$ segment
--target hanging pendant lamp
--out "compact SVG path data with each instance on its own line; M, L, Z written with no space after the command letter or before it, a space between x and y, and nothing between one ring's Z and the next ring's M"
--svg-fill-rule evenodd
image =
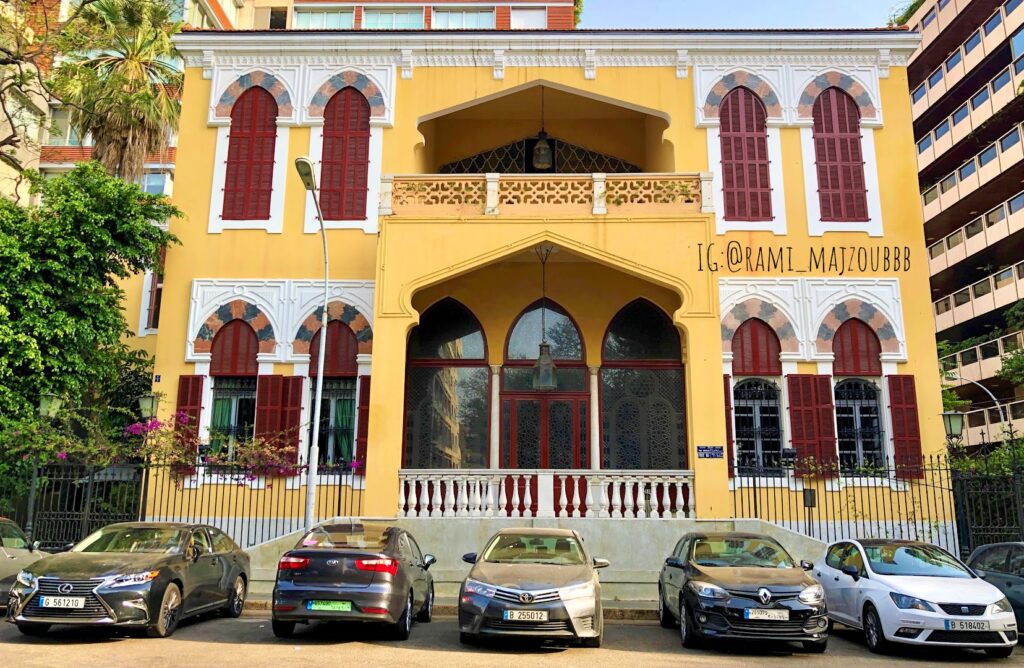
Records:
M552 168L553 164L553 152L550 144L548 140L548 135L545 130L545 98L544 87L541 87L541 129L538 135L538 139L534 146L532 156L532 162L533 168L539 171L545 171Z
M557 388L556 367L550 351L550 345L546 340L546 263L553 250L551 246L544 245L536 248L535 250L541 263L542 275L541 330L541 341L539 345L538 357L533 367L532 388L536 391L552 391Z

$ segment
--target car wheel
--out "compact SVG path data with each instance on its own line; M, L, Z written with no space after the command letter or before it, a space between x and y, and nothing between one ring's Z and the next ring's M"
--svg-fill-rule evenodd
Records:
M279 638L290 638L294 632L296 624L296 622L276 620L272 620L272 630L275 636Z
M236 618L240 617L244 608L247 590L246 582L244 576L237 576L231 589L228 594L228 601L227 605L223 611L224 616L231 618Z
M459 640L461 644L472 646L477 644L477 637L472 634L464 632L460 632L459 636Z
M673 628L676 622L672 614L668 610L664 602L663 591L659 585L658 596L658 617L661 628Z
M149 635L153 637L166 638L173 634L178 624L181 612L181 591L177 584L169 583L166 587L162 601L158 610L155 623L147 629Z
M582 646L586 648L600 648L602 644L603 635L599 635L595 637L583 638L582 641Z
M1007 646L1005 647L1000 647L986 648L984 651L989 658L998 658L1000 659L1009 658L1012 654L1014 650L1014 646Z
M872 605L868 605L865 609L864 616L864 630L865 642L869 650L873 653L884 653L888 648L888 642L885 637L879 615Z
M429 588L426 600L423 607L416 616L416 621L422 623L430 623L432 620L432 616L435 596L434 593L434 587L432 583Z
M402 614L393 629L393 638L400 641L405 641L410 637L413 617L413 593L410 591L406 601L405 607Z
M827 651L828 643L827 639L823 641L803 641L802 644L804 651L811 653L823 653Z
M50 624L22 623L18 623L17 626L18 630L24 635L34 637L41 636L47 633L50 627Z
M687 604L685 600L680 602L679 615L680 638L683 646L691 649L699 646L699 632L694 628L692 620Z

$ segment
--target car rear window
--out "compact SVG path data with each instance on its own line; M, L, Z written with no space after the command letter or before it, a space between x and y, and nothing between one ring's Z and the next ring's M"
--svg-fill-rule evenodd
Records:
M379 525L346 524L342 525L326 525L315 528L303 537L296 546L297 549L319 548L332 549L366 549L376 551L382 550L386 547L390 537L388 531L390 527Z

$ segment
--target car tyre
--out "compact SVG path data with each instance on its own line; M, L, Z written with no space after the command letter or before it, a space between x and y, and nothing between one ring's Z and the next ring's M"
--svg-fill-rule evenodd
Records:
M985 648L986 655L990 658L1002 659L1009 658L1012 654L1014 650L1014 646L1007 646L1003 647L999 647Z
M817 654L826 653L828 646L828 639L821 641L803 641L802 645L805 652Z
M460 632L459 636L459 640L461 644L470 646L474 646L477 644L478 640L476 636L472 634L464 632Z
M147 633L152 637L164 638L169 637L173 634L180 620L182 599L180 587L172 582L167 585L159 608L157 612L157 618L154 624L147 629Z
M275 637L282 638L290 638L293 634L295 629L296 623L291 621L285 621L273 619L272 622L272 630Z
M423 607L416 616L416 621L420 623L430 623L432 619L435 595L434 590L434 586L432 583L429 588L426 600Z
M664 600L663 591L659 585L658 596L659 596L658 605L658 615L659 623L662 628L673 628L676 624L676 620L665 604Z
M400 617L392 629L393 638L400 641L405 641L410 637L413 617L413 593L410 591L406 600L405 607Z
M683 646L689 649L700 647L700 638L699 633L695 628L686 602L683 600L680 602L679 615L680 638Z
M881 654L885 653L888 649L890 643L885 639L883 628L878 613L874 607L870 604L865 607L864 616L864 630L865 642L868 648L872 653Z
M246 580L241 574L236 578L228 594L228 602L222 613L225 617L232 618L236 618L240 617L244 608L247 590Z
M18 630L24 635L32 637L38 637L46 634L50 628L51 625L47 624L27 623L18 623L17 626Z
M585 648L600 648L602 644L603 634L594 637L582 638L582 646Z

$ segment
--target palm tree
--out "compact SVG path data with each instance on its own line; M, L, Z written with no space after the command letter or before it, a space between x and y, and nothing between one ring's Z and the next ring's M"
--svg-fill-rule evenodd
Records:
M128 180L139 180L148 154L165 150L170 134L178 127L182 73L175 63L180 62L170 37L180 29L180 23L171 23L171 8L161 0L98 0L85 8L81 45L88 45L83 55L68 57L54 69L53 91L70 109L69 120L81 136L91 135L94 142L92 157L103 165L109 174Z

